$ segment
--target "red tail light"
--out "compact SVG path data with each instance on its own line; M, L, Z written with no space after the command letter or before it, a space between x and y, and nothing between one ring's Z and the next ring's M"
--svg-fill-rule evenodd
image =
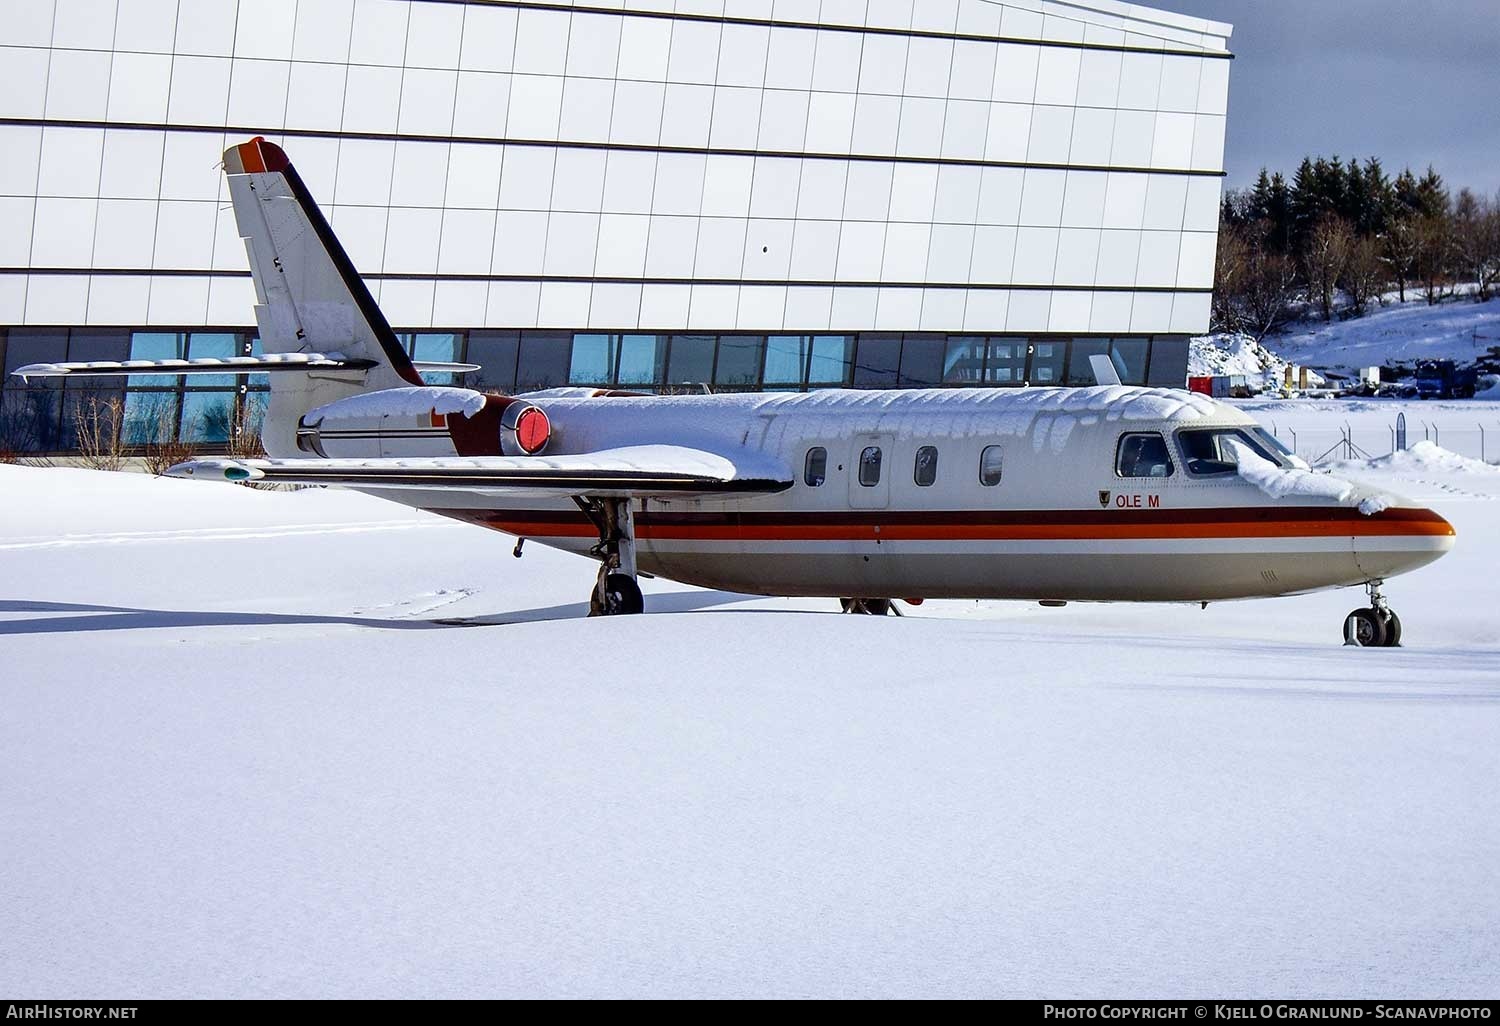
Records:
M550 439L550 421L541 409L534 407L527 407L518 417L515 427L515 435L518 446L528 455L534 455L544 449Z

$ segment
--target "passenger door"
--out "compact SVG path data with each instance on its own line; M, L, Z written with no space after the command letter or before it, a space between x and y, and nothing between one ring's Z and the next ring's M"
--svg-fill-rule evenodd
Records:
M857 436L853 441L847 467L850 506L857 509L884 509L889 506L891 478L895 470L894 436L873 434Z

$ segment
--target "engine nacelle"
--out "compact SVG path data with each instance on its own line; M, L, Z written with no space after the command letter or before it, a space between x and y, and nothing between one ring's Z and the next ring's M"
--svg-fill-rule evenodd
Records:
M543 453L552 438L552 426L545 412L533 403L513 397L454 388L399 388L357 395L319 407L300 418L296 435L300 451L327 458L429 457L460 456L528 456Z

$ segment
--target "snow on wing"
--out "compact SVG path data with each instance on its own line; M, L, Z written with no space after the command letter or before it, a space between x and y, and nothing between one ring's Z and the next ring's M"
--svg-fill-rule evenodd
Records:
M260 460L200 459L170 469L169 476L376 489L435 489L454 488L491 493L548 496L600 495L639 497L692 494L775 493L791 487L791 472L779 461L747 450L732 457L680 446L652 445L547 457L404 458L308 460Z

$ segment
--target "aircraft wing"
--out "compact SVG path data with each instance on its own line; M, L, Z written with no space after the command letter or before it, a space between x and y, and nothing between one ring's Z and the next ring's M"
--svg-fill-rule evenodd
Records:
M774 493L791 488L792 474L780 461L749 450L731 457L675 445L651 445L559 456L338 459L198 459L174 466L167 473L172 477L376 489L464 490L500 495L548 497L603 496L640 498L657 496Z

